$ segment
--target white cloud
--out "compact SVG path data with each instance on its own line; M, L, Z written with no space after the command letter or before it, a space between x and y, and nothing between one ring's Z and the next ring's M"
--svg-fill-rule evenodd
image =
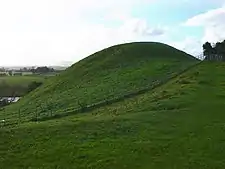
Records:
M215 25L222 23L220 22L224 19L225 13L225 6L220 8L219 8L208 11L204 13L198 15L191 18L186 21L185 25L190 26L217 26Z
M1 64L6 65L34 65L46 64L50 65L65 61L77 61L96 51L114 44L139 40L145 36L157 36L164 33L164 29L151 27L144 19L132 17L131 12L134 7L139 3L149 3L153 0L143 0L139 1L133 0L110 0L106 1L96 0L41 0L37 1L25 0L8 0L6 1L0 1L0 52ZM106 26L105 21L111 22L116 19L122 23L118 26ZM94 21L95 17L98 17L99 21Z
M194 56L198 56L201 52L202 48L202 45L201 40L198 39L194 37L187 37L183 40L175 42L171 42L171 45L190 54Z
M187 20L185 24L183 25L190 26L199 26L204 28L204 36L202 39L203 44L205 41L214 42L220 41L225 39L225 21L224 23L225 17L225 6L223 6L223 7L215 9L209 11L193 17Z
M124 30L125 32L126 30L131 32L140 36L157 36L162 35L166 32L166 28L162 26L152 27L151 27L145 19L137 18L130 18L129 20L125 21L122 27Z

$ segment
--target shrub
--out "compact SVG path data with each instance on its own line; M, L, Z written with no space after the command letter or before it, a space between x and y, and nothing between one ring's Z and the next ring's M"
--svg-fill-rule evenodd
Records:
M37 82L35 81L31 83L28 85L28 92L27 90L28 93L34 90L42 85L42 82Z

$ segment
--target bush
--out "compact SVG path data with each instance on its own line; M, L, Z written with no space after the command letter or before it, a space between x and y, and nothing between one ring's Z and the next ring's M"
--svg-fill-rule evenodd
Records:
M39 87L44 83L40 82L37 82L36 81L32 82L32 83L28 85L28 92L27 90L28 93L34 90Z

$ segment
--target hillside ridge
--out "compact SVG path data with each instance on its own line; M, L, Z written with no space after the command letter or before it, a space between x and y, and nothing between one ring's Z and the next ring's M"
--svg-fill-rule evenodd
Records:
M92 105L87 105L84 107L83 107L76 109L72 108L65 109L63 112L65 113L60 113L56 115L45 117L39 118L41 119L36 118L32 118L31 121L37 122L38 121L44 121L61 118L74 115L78 113L86 113L99 108L110 105L110 104L114 104L114 103L123 101L123 100L138 96L139 95L143 94L152 90L154 93L154 90L162 86L176 78L184 74L197 66L203 62L199 62L187 68L176 74L171 77L169 77L163 81L159 81L154 84L153 86L149 86L143 89L139 89L138 91L134 91L130 93L128 93L122 96L113 98L108 98L110 99L99 101L101 102L90 104Z

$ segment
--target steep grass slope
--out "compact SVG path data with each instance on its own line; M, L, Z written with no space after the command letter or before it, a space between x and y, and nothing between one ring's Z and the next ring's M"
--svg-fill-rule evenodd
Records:
M130 99L98 109L86 114L79 114L58 120L51 120L46 122L36 123L26 123L14 128L4 128L0 129L0 168L8 169L40 168L51 169L56 168L79 169L98 169L102 168L113 169L165 169L183 168L196 169L223 169L225 165L225 141L225 128L224 124L225 118L225 105L224 101L225 95L225 63L203 63L178 77L166 84L154 90Z
M23 99L19 103L7 108L4 112L0 112L0 117L8 120L18 118L18 111L20 110L21 119L26 119L30 120L32 118L50 116L53 114L62 114L68 111L74 110L81 107L116 97L119 97L124 95L144 88L153 86L156 83L170 77L184 69L196 63L197 59L183 52L164 44L158 43L131 43L110 47L94 54L75 64L60 75L48 81L40 88Z

